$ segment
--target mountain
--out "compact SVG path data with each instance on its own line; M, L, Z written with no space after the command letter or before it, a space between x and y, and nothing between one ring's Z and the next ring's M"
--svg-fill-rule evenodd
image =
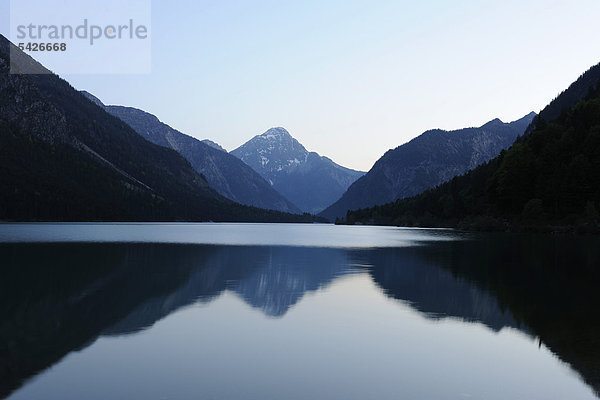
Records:
M346 168L338 165L328 158L307 150L283 128L272 128L263 134L255 137L230 153L239 158L255 170L277 190L299 207L305 212L318 213L341 196L350 185L365 173Z
M596 67L592 67L582 75L539 113L539 118L536 119L536 124L534 124L530 130L533 130L539 121L544 121L549 122L558 119L562 113L570 108L582 99L591 94L600 80L600 68Z
M299 209L270 186L258 173L235 157L225 151L216 148L216 143L209 144L182 133L161 122L156 116L135 108L116 106L106 106L98 99L87 92L81 92L93 102L103 107L107 112L123 121L144 138L155 144L175 150L185 158L197 172L205 177L211 187L224 197L242 204L285 212L300 213Z
M206 179L195 171L187 161L176 152L148 142L127 125L90 101L64 81L0 36L0 220L50 220L54 221L75 220L132 220L141 221L174 220L205 221L209 220L230 221L297 221L298 217L239 205L223 197L211 189ZM10 74L11 66L15 71L36 70L39 74Z
M453 131L435 130L428 131L407 143L387 152L383 157L379 159L368 173L350 186L340 199L320 214L325 217L332 220L345 217L348 210L355 210L387 203L400 198L411 197L460 175L495 157L512 144L518 136L523 134L536 115L531 113L521 119L510 123L504 123L498 119L493 120L478 128L470 128Z
M537 118L526 134L515 142L510 149L501 153L498 157L460 177L411 199L402 200L379 207L349 213L348 222L355 222L431 226L457 226L472 229L554 230L556 226L587 231L600 231L600 218L598 210L600 206L600 63L589 70L539 114L547 118Z
M217 143L212 141L208 139L205 139L201 142L215 149L225 152L227 152L226 149L225 149Z

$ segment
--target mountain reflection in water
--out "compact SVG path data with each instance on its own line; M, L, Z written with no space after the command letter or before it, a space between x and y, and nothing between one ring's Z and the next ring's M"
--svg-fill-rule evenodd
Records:
M0 285L0 397L8 396L28 379L56 363L69 353L90 346L99 336L130 334L144 330L180 308L197 303L208 303L226 291L233 293L270 318L283 318L306 294L326 287L339 278L351 274L367 274L387 297L399 300L430 319L450 318L482 324L495 331L511 326L537 339L575 370L597 394L600 388L600 298L598 294L600 247L595 238L504 235L480 235L464 241L442 241L401 248L360 249L240 246L215 246L158 244L0 244L2 263Z

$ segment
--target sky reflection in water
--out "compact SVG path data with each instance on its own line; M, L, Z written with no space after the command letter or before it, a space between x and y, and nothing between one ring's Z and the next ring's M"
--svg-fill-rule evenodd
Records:
M334 226L295 226L296 241L305 247L288 247L280 226L252 225L256 241L269 237L284 238L269 246L187 245L164 243L15 243L0 245L3 260L1 296L3 359L0 397L12 393L10 399L98 399L115 398L144 399L419 398L436 399L487 398L589 399L598 389L597 303L595 262L599 257L595 239L499 235L460 235L451 241L453 232L399 230L343 227L336 246L323 240ZM214 225L185 226L186 234L197 229L196 237L210 237ZM347 239L362 237L365 232L382 247L366 248ZM228 225L235 242L243 236L238 225ZM111 237L119 238L120 225L110 225ZM94 225L81 225L92 231L89 236L99 235ZM392 241L419 245L388 246ZM308 247L317 239L322 241L320 247ZM147 227L151 239L157 230Z

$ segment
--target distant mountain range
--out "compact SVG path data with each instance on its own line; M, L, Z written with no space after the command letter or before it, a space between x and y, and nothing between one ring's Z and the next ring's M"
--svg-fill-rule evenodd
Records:
M493 120L478 128L468 128L454 131L430 130L407 143L387 152L383 157L379 159L368 173L351 185L341 198L320 214L325 217L332 220L346 216L347 211L370 207L413 196L462 174L495 157L512 144L518 136L523 134L536 115L532 112L523 118L511 123L504 123L498 119Z
M354 181L365 173L340 166L328 158L314 152L310 152L282 127L270 129L261 135L255 137L230 153L242 160L256 171L264 178L279 192L295 204L303 211L317 214L339 198Z
M135 108L110 105L104 105L98 98L87 92L81 92L89 99L126 123L147 140L157 145L173 149L186 158L197 172L205 177L211 187L224 197L243 204L261 208L293 213L301 213L297 207L271 187L258 173L235 157L229 154L217 144L209 140L202 141L182 133L161 122L156 116Z
M597 138L600 65L591 68L536 116L534 112L509 124L496 119L480 127L454 131L432 130L385 154L367 174L343 167L305 148L283 128L272 128L229 153L211 140L200 141L175 130L141 109L106 105L88 93L81 94L0 35L0 220L17 221L245 221L296 222L316 219L299 213L308 212L333 220L348 215L348 222L427 226L483 226L478 220L502 230L508 226L547 223L572 226L575 222L600 229L600 170ZM10 74L10 70L27 70L30 74Z
M347 222L429 226L457 226L467 229L498 230L536 230L575 229L579 231L600 232L600 116L600 63L590 69L542 111L527 130L527 134L515 141L511 148L489 162L432 190L423 193L415 197L369 209L350 212Z
M155 144L175 150L188 160L197 172L203 175L211 187L224 197L246 205L298 214L305 212L316 214L334 201L357 179L364 174L338 165L328 158L307 150L283 128L274 128L261 135L256 137L230 153L212 140L200 140L182 133L160 121L156 116L136 108L103 104L103 102L88 92L82 91L85 96L93 102L132 127L138 134Z
M239 205L223 197L211 188L205 178L196 172L188 162L176 152L147 141L121 120L112 116L9 42L5 37L0 37L0 219L25 221L38 220L64 221L116 220L137 221L177 220L194 221L298 221L301 217ZM11 67L15 70L39 71L39 74L10 74Z

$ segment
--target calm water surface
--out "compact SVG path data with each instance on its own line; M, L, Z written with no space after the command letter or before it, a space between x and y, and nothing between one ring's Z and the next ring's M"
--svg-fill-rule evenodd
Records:
M29 399L485 399L596 399L600 389L600 243L598 238L492 234L474 235L451 231L317 225L214 224L19 224L0 226L0 398Z

